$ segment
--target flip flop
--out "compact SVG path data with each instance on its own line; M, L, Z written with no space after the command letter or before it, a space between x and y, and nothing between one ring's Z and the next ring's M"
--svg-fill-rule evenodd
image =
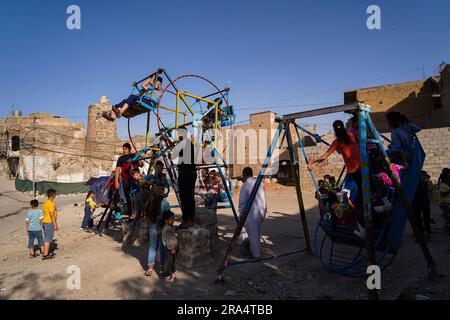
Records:
M42 260L47 260L52 259L56 256L49 254L46 256L42 256Z
M144 274L145 276L150 277L152 276L155 271L154 269L148 269Z

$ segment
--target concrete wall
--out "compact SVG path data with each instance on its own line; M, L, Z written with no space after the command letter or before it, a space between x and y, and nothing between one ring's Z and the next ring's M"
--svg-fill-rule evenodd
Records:
M450 100L449 96L450 88L450 68L448 64L442 71L439 76L431 77L425 80L421 80L392 84L385 85L374 87L351 90L344 93L344 99L346 103L358 101L370 105L373 112L371 116L377 129L383 132L388 132L389 128L385 118L385 114L390 111L397 111L407 116L412 122L416 123L425 129L432 128L440 128L450 126Z

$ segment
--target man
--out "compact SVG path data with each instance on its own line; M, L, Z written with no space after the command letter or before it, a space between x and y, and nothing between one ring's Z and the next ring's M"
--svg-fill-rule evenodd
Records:
M127 213L131 216L131 202L130 193L132 189L133 185L132 166L131 160L135 157L135 153L131 153L131 146L129 143L125 143L122 147L123 155L118 158L115 171L115 189L119 190L121 183L124 192L127 204Z
M197 178L197 169L194 157L194 147L192 139L188 137L184 143L183 138L181 135L179 141L181 149L179 152L179 156L177 168L178 168L178 181L179 195L181 204L182 216L182 222L179 226L179 228L187 228L193 226L193 222L195 213L195 185ZM188 155L184 156L184 151L190 152L190 156ZM186 130L186 128L179 128Z
M106 119L110 121L114 121L118 118L120 118L127 109L138 101L139 101L142 95L146 93L149 89L149 85L155 89L161 91L160 89L163 81L162 77L158 76L158 73L162 73L160 72L160 68L158 71L150 75L148 79L142 84L142 89L137 95L133 94L126 99L122 100L119 104L112 106L112 110L103 112L102 116ZM149 105L154 102L149 101ZM132 86L136 86L135 82Z
M261 258L261 245L260 241L261 235L261 225L267 213L267 206L264 186L261 184L257 192L245 222L245 229L249 237L250 247L250 251L253 258ZM244 183L241 189L239 197L239 213L242 215L250 199L250 195L257 180L253 176L253 170L249 166L243 169L242 175Z

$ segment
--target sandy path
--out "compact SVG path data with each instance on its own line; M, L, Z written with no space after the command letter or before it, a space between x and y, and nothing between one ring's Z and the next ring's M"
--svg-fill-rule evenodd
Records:
M0 294L1 299L244 299L365 299L367 292L364 279L352 279L329 273L321 268L318 260L304 253L266 262L231 267L225 271L226 286L214 286L215 274L224 253L226 241L231 237L234 226L231 210L220 210L219 215L220 239L212 256L204 265L189 269L179 265L177 282L168 284L156 278L145 277L143 267L146 262L147 248L137 245L121 252L121 230L112 230L101 236L81 232L79 228L83 214L83 207L76 207L72 205L63 206L59 216L60 230L57 235L57 258L43 262L40 258L31 259L26 255L27 236L24 229L0 238L0 287L5 289ZM264 254L280 253L305 247L294 187L274 186L268 192L269 214L263 225ZM418 247L411 236L411 231L406 230L403 246L392 266L383 274L380 298L392 299L425 272L425 264ZM446 253L450 246L449 237L437 229L429 246L441 272L445 272L450 264L450 254ZM450 298L450 279L446 277L430 282L417 283L416 292L434 298ZM79 266L81 271L81 290L67 290L66 282L68 277L67 268L72 265ZM313 236L317 216L314 198L307 196L305 200L310 231ZM442 225L440 212L437 207L433 207L434 216L438 223L435 228ZM235 251L238 257L240 253L239 246Z

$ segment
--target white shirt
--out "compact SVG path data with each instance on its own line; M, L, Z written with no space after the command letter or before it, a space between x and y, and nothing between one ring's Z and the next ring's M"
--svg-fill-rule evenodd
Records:
M265 189L262 182L257 192L252 206L249 211L248 218L258 220L256 221L262 222L266 216L267 210L267 205L266 200ZM255 178L251 177L246 180L243 185L240 191L239 202L239 213L242 214L249 200L251 193L256 182Z

